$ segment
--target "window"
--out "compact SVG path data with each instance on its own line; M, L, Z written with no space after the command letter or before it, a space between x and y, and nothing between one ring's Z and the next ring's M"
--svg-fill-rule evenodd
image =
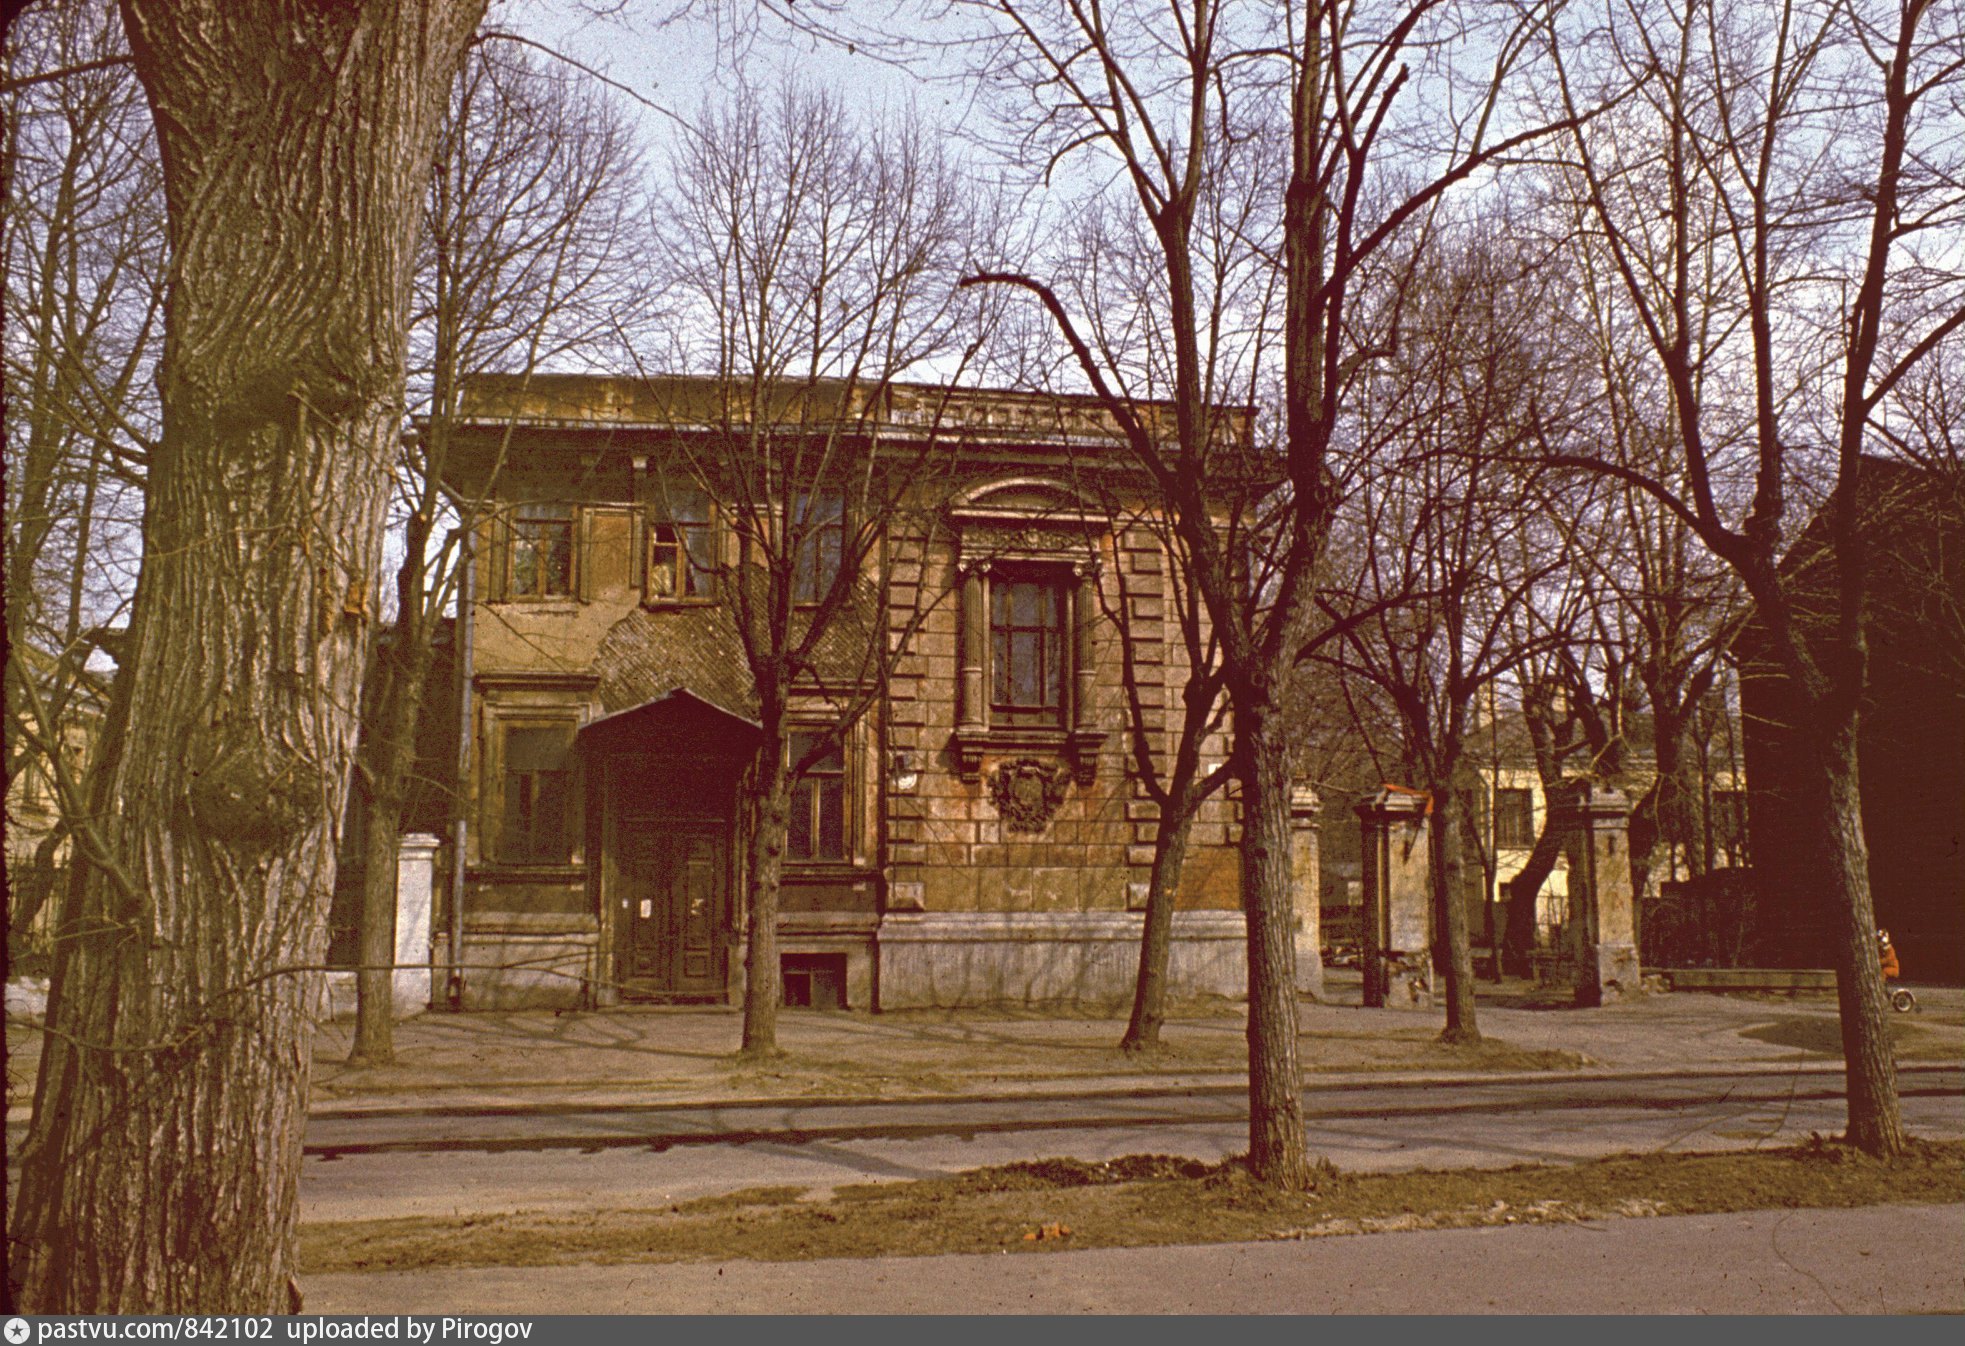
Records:
M507 598L518 599L570 596L572 592L573 568L573 509L565 504L529 503L517 505L512 516Z
M787 1006L837 1010L846 1008L846 954L787 953L781 956L781 974L783 990L783 1004Z
M994 726L1033 726L1062 727L1064 719L1065 651L1063 636L1065 603L1062 583L1052 580L1011 576L995 578L991 586L990 606L991 664L990 722Z
M845 794L844 756L840 747L834 744L793 786L787 848L787 857L796 861L836 861L846 859ZM794 765L809 753L822 736L817 732L795 731L790 735L789 756Z
M713 599L718 564L714 507L707 494L693 485L667 484L650 509L645 596L653 603Z
M1082 562L1025 554L1002 560L988 559L967 566L962 573L957 720L951 742L956 768L964 781L978 782L986 756L1029 752L1064 755L1081 785L1092 782L1106 738L1092 693L1098 658L1093 625L1098 608L1096 570ZM1026 534L1014 540L1028 546Z
M573 734L571 725L505 727L502 744L501 823L496 850L498 860L512 864L564 865L570 862L572 847L572 779L570 756Z
M1500 788L1495 791L1495 844L1502 848L1520 849L1533 847L1535 840L1532 800L1532 791L1524 788Z
M801 603L815 604L822 601L833 583L842 562L844 538L844 514L843 499L838 492L799 492L795 500L792 530L798 537L797 553L794 559L794 601Z

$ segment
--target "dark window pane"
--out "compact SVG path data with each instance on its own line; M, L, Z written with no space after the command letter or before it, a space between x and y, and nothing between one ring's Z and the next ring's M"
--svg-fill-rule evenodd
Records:
M505 730L505 764L509 771L556 771L564 769L572 737L570 729L555 726L512 728Z
M843 550L843 499L836 491L815 493L800 492L794 502L791 523L799 539L794 560L794 599L799 602L813 603L822 601L832 585L840 567Z
M511 584L512 597L532 597L567 594L571 592L573 510L569 505L531 503L517 506L512 529Z
M838 776L829 776L814 781L814 790L817 797L817 837L816 853L820 858L835 859L843 858L845 853L844 830L844 796L843 779Z
M713 596L718 562L713 506L709 496L694 484L668 481L657 492L649 507L651 545L649 595L655 598L701 598Z
M656 505L669 521L685 524L705 524L711 521L711 507L708 494L694 484L668 483Z
M1511 848L1531 847L1534 843L1532 799L1530 790L1518 788L1497 789L1495 797L1496 819L1496 841L1498 845Z
M565 864L570 860L572 832L570 809L572 796L569 757L572 735L570 726L507 728L504 737L501 831L496 849L499 858L512 863Z
M508 776L505 783L500 853L503 858L516 861L524 859L529 843L530 785L528 777Z
M1018 583L1011 586L1011 620L1016 626L1027 627L1037 625L1040 620L1040 595L1037 585L1028 583Z
M1062 634L1064 603L1061 581L999 579L991 585L992 655L992 702L1006 724L1036 724L1057 721L1062 713L1064 661Z
M832 860L845 858L844 792L844 762L842 749L835 743L793 787L787 842L787 857L796 860ZM788 765L797 765L822 737L808 731L795 731L788 737Z
M811 859L814 853L813 781L808 778L797 783L793 788L787 842L787 856L793 859Z
M714 544L714 530L706 524L690 526L682 530L686 551L681 560L681 593L691 597L705 597L713 593L715 568L717 563Z
M568 777L566 772L543 772L534 777L532 834L534 858L541 863L563 863L568 858L567 831Z
M792 731L789 736L788 765L795 767L807 754L811 752L822 736L814 731ZM836 767L838 760L838 750L835 746L817 761L815 769L824 770L829 763Z
M1040 641L1034 633L1023 631L1012 632L1010 658L1012 673L1011 703L1022 706L1039 705L1038 699L1040 668Z

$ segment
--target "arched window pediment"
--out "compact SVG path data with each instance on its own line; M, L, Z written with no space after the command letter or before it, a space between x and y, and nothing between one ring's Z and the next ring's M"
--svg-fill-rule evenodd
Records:
M1016 477L985 482L958 493L951 504L950 513L958 520L971 517L996 518L1011 516L1038 519L1068 519L1075 521L1103 520L1104 512L1096 502L1064 482L1046 477Z
M1096 537L1111 531L1111 518L1098 504L1062 481L1040 477L1019 477L992 481L962 491L948 507L956 533L961 569L999 561L1070 561L1095 564Z

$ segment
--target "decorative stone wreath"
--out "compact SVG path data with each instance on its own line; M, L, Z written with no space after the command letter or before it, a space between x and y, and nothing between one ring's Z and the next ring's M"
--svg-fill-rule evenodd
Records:
M1011 831L1031 833L1043 832L1064 800L1073 776L1067 767L1026 756L1002 763L991 774L991 794L998 811Z

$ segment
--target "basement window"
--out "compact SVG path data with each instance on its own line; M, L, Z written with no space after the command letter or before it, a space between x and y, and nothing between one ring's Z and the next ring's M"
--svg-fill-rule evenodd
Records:
M840 1010L846 1009L846 955L842 953L785 954L780 957L784 996L782 1003L788 1007Z

